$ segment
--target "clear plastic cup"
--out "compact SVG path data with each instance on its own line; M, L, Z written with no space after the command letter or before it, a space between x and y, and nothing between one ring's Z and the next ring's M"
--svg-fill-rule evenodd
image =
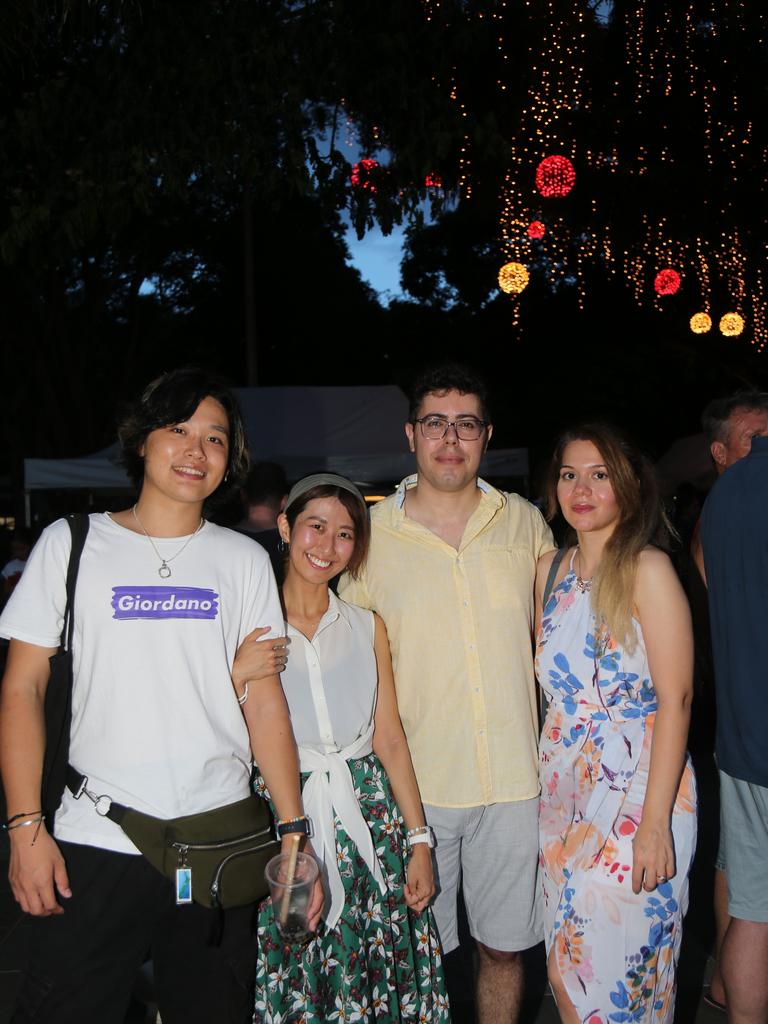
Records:
M312 856L301 853L296 854L293 878L289 878L291 854L281 853L270 860L265 869L265 876L270 888L277 929L282 939L290 943L301 943L310 933L308 918L308 909L313 888L318 875L318 864Z

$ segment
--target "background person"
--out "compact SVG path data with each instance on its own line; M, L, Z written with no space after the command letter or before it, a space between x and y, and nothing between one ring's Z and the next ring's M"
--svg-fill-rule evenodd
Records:
M11 557L8 562L4 565L0 574L2 578L2 593L0 597L0 605L5 603L19 581L24 570L31 550L31 533L28 529L17 528L12 533L9 553Z
M563 1024L612 1019L672 1022L676 975L696 832L696 790L686 746L692 688L693 645L688 604L668 556L656 547L667 540L667 523L650 466L612 428L587 426L563 434L553 454L548 484L548 517L562 511L576 544L567 548L542 611L543 591L555 556L547 553L540 562L536 588L538 618L537 675L549 702L540 748L541 795L540 826L548 973Z
M277 522L278 517L284 508L289 488L284 468L275 462L262 461L254 464L249 471L241 493L245 507L245 515L235 528L253 538L268 552L278 586L282 583L284 568Z
M480 462L492 434L484 381L465 367L447 364L423 373L415 383L405 432L418 472L402 481L395 494L377 504L371 512L372 537L369 558L358 578L344 577L339 591L346 600L377 610L386 624L392 654L398 703L428 821L435 831L439 892L433 908L444 951L458 947L457 908L460 879L471 932L478 946L477 1015L481 1024L504 1024L518 1020L523 986L522 951L541 939L541 911L537 879L538 827L537 712L532 660L533 590L536 560L554 544L540 513L519 495L502 493L477 477Z
M251 746L258 757L281 817L301 816L296 753L286 705L277 675L265 678L245 706L246 722L233 692L230 667L242 638L257 625L269 623L276 638L282 633L282 613L266 553L246 538L206 521L203 510L239 480L247 465L244 428L232 392L201 370L178 370L151 383L119 428L124 460L140 491L136 505L117 514L92 514L77 581L73 644L74 678L70 760L74 768L88 776L88 789L156 817L171 818L206 811L245 799L250 791ZM177 906L171 882L146 861L116 823L98 814L91 800L66 792L51 835L40 815L40 781L45 740L43 710L50 656L57 651L63 615L71 531L62 519L45 530L0 621L0 633L12 639L0 705L0 765L6 797L11 850L9 876L14 896L29 917L30 951L19 986L15 1022L122 1023L137 970L151 950L157 1000L165 1024L251 1021L256 946L251 927L254 906L225 910L222 945L208 941L217 913L197 904Z
M764 1024L768 1017L768 768L765 704L762 682L768 657L768 635L765 628L768 537L766 502L768 498L768 436L752 436L749 454L733 463L716 482L703 508L701 533L708 590L717 705L716 755L720 780L721 848L727 870L728 908L731 919L722 942L720 961L729 1022L736 1024Z
M260 909L255 1022L293 1019L298 1013L307 1021L374 1019L381 1022L414 1019L447 1022L449 1015L442 975L440 947L427 905L434 891L430 832L425 823L418 788L397 708L387 636L381 618L336 598L328 582L345 568L354 578L364 565L370 530L365 502L357 488L342 476L320 473L301 480L292 489L278 526L289 551L283 594L287 633L293 642L282 679L299 748L305 806L315 825L314 848L323 865L328 890L322 926L307 947L287 947L279 937L270 903ZM236 688L270 670L271 641L244 644L236 659L233 675Z
M710 451L718 476L750 452L752 437L768 436L768 393L755 391L741 391L733 395L711 401L702 412L702 426L710 445ZM709 988L704 995L705 1001L719 1009L725 1009L725 992L720 963L720 953L724 937L731 920L728 911L728 893L724 844L721 844L716 857L713 893L713 903L715 922L715 962ZM708 669L711 676L711 639L705 594L701 603L702 613L698 618L706 620L697 632L697 643L705 648ZM707 586L700 532L701 520L698 520L691 543L691 554L698 570L700 580ZM693 603L697 595L691 595L694 612L698 609ZM698 617L694 613L694 627Z

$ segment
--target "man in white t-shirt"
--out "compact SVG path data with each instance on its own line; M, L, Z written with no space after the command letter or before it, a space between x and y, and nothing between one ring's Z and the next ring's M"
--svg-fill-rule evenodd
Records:
M240 710L229 672L238 646L254 628L270 625L274 637L283 635L282 611L266 553L249 539L204 520L203 509L241 479L248 464L242 422L231 392L199 370L168 373L148 388L121 427L124 459L141 492L132 510L91 516L77 582L73 646L74 678L70 764L88 778L88 790L162 819L197 814L248 797L252 748L282 819L302 818L295 747L279 678L283 647L275 642L275 675L255 686ZM7 802L11 887L29 917L31 951L20 984L15 1022L122 1022L136 972L149 951L153 957L157 1000L165 1022L251 1021L255 950L250 907L226 910L221 944L209 942L216 912L195 904L177 906L170 881L146 861L116 823L99 815L91 801L66 792L51 835L40 817L40 781L44 744L43 704L51 654L57 649L65 607L65 580L71 543L66 521L49 526L31 554L24 574L0 619L0 633L11 640L0 708L0 761Z

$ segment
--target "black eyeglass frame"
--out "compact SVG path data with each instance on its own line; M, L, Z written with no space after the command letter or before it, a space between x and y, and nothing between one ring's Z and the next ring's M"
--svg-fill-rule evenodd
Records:
M453 427L459 440L472 441L480 440L484 431L490 425L489 421L485 421L470 415L452 421L440 414L430 414L413 420L413 424L419 424L421 431L423 437L428 440L442 440L446 435L449 429ZM424 421L432 419L441 420L445 426L442 434L438 437L428 437L424 428ZM477 437L462 437L457 424L471 420L479 426L479 432Z

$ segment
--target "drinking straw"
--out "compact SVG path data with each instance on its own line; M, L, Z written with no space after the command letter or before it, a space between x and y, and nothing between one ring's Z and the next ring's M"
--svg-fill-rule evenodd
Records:
M286 925L290 904L291 886L293 885L296 869L300 843L302 836L300 833L294 833L292 837L294 841L290 848L283 893L279 915L280 924L284 926Z

